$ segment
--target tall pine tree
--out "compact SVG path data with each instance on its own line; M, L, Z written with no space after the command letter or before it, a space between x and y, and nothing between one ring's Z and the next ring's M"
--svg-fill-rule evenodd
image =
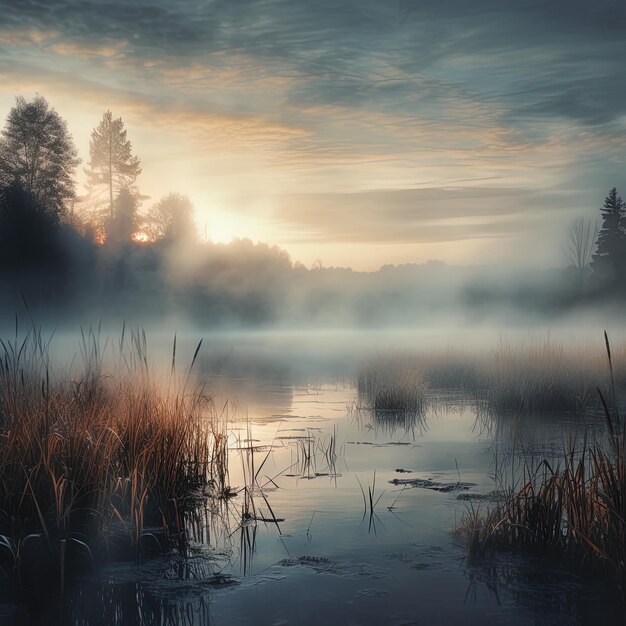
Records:
M122 118L113 118L111 111L106 111L100 123L91 133L89 166L85 171L87 178L88 200L100 227L108 215L109 220L114 219L115 207L115 198L125 189L139 201L140 195L135 186L136 180L142 171L139 159L132 154L132 145L127 135Z
M626 208L615 187L610 190L601 209L602 217L602 224L598 234L596 252L592 258L591 265L594 275L601 280L611 282L617 280L625 269L626 253L626 236L624 230L626 218Z

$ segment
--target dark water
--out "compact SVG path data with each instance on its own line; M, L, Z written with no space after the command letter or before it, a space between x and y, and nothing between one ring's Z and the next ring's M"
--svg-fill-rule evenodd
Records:
M297 372L260 350L251 359L227 350L202 365L230 436L230 486L245 490L227 501L202 505L191 524L192 550L188 560L177 556L157 557L134 564L112 564L73 586L64 599L38 606L28 601L15 604L7 600L0 614L1 623L158 625L233 624L395 624L504 624L509 626L567 624L622 624L624 616L605 588L566 572L558 563L506 554L484 562L469 562L462 542L453 532L469 506L482 506L478 500L468 501L468 494L487 494L496 489L494 462L508 452L506 433L477 418L473 404L452 393L442 394L423 418L358 410L359 401L351 384L336 381L338 364L303 363ZM524 423L521 435L540 454L557 453L567 434L576 428L576 422L558 415L554 420ZM242 508L248 497L247 515L242 523ZM374 510L369 506L370 489Z

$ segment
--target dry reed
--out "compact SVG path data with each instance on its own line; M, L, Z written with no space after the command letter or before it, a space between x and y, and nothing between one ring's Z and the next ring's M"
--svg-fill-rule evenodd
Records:
M211 398L192 379L193 362L181 378L176 375L176 348L174 343L170 376L161 383L148 364L145 333L138 331L127 336L123 329L115 358L109 359L97 330L82 334L80 354L67 373L54 366L49 344L35 326L20 334L17 327L14 338L0 341L0 551L0 562L6 574L24 585L34 584L46 576L47 581L58 581L62 589L69 571L106 558L134 558L155 550L177 549L186 554L185 514L192 507L197 493L214 485L224 491L227 461L223 435L216 429Z
M576 569L613 580L623 595L626 583L626 430L623 417L617 409L615 387L611 382L609 397L599 387L596 391L603 408L607 431L607 439L581 442L571 441L557 467L544 460L534 470L525 461L520 483L507 488L503 499L483 512L473 509L466 512L458 531L467 538L470 555L483 555L488 551L504 547L530 549L573 565ZM613 355L607 338L606 345L611 381L615 379Z

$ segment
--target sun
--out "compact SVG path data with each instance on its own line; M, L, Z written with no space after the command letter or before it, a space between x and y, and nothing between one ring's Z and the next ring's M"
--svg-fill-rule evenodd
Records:
M242 236L241 227L241 221L237 219L234 215L221 212L213 212L207 219L205 225L201 234L205 240L217 243L229 243L234 239Z
M133 233L132 237L131 237L134 242L139 243L146 243L150 241L151 241L150 236L146 233L142 231L138 231L138 232Z

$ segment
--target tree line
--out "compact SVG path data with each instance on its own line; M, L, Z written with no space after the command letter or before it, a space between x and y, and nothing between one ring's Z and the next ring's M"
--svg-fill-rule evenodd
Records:
M106 111L97 127L91 133L88 164L85 168L86 190L81 197L76 192L76 171L81 162L66 122L42 95L29 101L19 96L10 111L0 137L0 257L6 262L13 260L16 264L49 259L53 252L55 236L64 231L98 242L117 245L128 243L140 232L149 241L170 241L196 238L192 204L186 196L173 191L143 213L139 209L147 197L141 194L136 181L142 172L140 159L135 155L122 119Z
M66 122L41 95L29 101L18 97L0 134L0 315L13 309L5 303L26 300L49 313L53 308L61 321L95 311L123 315L127 312L142 319L165 311L178 312L201 323L266 323L281 319L374 324L396 316L405 324L404 312L423 310L424 316L439 315L440 310L458 308L479 317L500 309L554 315L585 305L595 306L600 296L625 295L619 285L626 268L626 206L615 188L610 191L601 210L602 226L597 230L593 219L579 218L570 225L565 253L571 269L546 270L529 278L517 274L509 281L484 281L485 274L498 268L447 268L446 264L382 268L378 273L360 273L344 268L303 267L281 249L243 239L227 245L199 241L193 221L193 205L185 195L173 192L151 205L140 189L141 166L122 121L107 110L90 136L89 157L85 165L85 192L77 194L76 174L81 162Z
M570 223L565 246L563 252L570 268L574 270L583 286L589 284L589 279L593 279L592 286L596 290L609 290L624 291L622 278L626 273L626 204L620 196L617 188L613 187L605 198L603 206L600 208L601 220L599 229L596 220L590 218L578 217Z

